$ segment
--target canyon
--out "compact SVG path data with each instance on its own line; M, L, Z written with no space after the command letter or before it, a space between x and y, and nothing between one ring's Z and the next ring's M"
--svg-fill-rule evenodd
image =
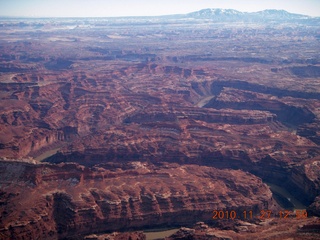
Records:
M178 239L185 235L192 239L221 239L225 236L236 239L257 239L259 230L265 233L264 237L298 236L300 240L319 237L320 197L320 64L319 19L293 16L290 20L282 18L259 22L238 18L223 20L212 17L213 11L182 16L129 18L69 19L0 19L1 36L0 43L0 239L81 239L92 234L119 232L157 228L188 227L170 239ZM279 213L283 208L265 182L281 186L305 206L309 217L297 220L292 217L285 222L275 216L269 220L243 219L214 221L211 214L215 210L253 211L255 216L267 209ZM203 222L207 227L200 228L197 222ZM271 226L275 227L273 232L266 230Z
M76 164L40 165L27 163L21 164L14 162L1 162L2 204L1 223L7 222L0 231L1 236L8 238L59 238L85 235L92 232L123 230L142 226L146 227L177 226L196 222L200 219L210 221L212 217L212 209L223 209L228 208L239 211L243 209L252 209L254 214L259 214L259 209L278 209L277 205L272 198L272 193L260 179L251 174L236 170L225 171L207 167L192 165L162 164L158 166L137 162L131 162L123 165L116 163L90 169ZM32 232L37 228L37 233Z

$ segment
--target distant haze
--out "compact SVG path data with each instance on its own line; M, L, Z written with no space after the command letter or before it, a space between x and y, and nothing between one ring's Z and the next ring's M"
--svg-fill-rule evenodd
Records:
M0 16L27 17L104 17L127 16L153 16L175 14L187 13L206 8L220 8L233 9L246 12L253 12L268 9L283 9L289 12L303 14L311 16L320 16L320 0L160 0L81 0L0 0Z

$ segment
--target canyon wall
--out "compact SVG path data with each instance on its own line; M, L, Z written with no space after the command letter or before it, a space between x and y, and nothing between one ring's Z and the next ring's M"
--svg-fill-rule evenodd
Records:
M53 239L82 236L96 232L192 224L198 221L210 221L213 208L235 209L241 212L251 207L255 212L275 206L270 190L262 181L272 182L285 188L306 205L309 216L319 216L320 177L319 172L320 140L320 103L318 38L319 26L317 19L303 19L298 24L291 21L279 23L247 22L222 24L210 18L195 18L190 16L186 19L157 18L71 19L1 19L0 68L0 197L1 201L0 236L4 238L30 239L39 238ZM236 230L237 221L225 226Z
M50 239L85 235L94 232L116 231L121 229L150 228L169 226L181 226L191 224L195 221L211 221L213 210L220 210L231 209L235 211L252 210L254 214L259 214L261 209L278 209L277 205L272 198L272 194L267 186L258 178L251 174L236 170L222 170L194 165L162 164L157 166L140 162L132 162L125 164L112 164L91 169L75 164L62 164L58 165L21 163L21 162L2 162L0 164L1 178L1 207L0 235L6 238L22 239L27 238L43 238Z

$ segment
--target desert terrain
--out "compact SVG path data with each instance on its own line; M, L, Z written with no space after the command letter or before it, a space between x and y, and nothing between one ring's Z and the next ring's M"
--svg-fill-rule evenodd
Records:
M273 10L252 14L207 9L189 14L160 17L24 19L0 18L0 239L126 239L131 235L132 239L145 239L144 230L180 228L170 239L318 239L320 235L320 19ZM238 213L234 219L226 216L226 211ZM214 219L214 211L221 211L225 214Z

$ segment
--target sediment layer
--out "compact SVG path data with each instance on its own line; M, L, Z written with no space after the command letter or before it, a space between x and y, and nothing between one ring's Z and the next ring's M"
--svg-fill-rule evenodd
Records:
M94 232L101 232L135 228L147 228L163 226L176 226L187 225L199 220L210 221L213 209L231 209L238 211L250 208L254 214L259 214L260 209L277 209L270 190L260 179L251 174L236 170L220 170L215 168L192 165L162 164L157 166L139 162L133 162L125 164L112 164L91 169L75 164L62 164L58 165L22 163L18 162L5 162L0 162L1 202L0 210L1 212L0 235L8 239L37 238L59 238L84 235Z

